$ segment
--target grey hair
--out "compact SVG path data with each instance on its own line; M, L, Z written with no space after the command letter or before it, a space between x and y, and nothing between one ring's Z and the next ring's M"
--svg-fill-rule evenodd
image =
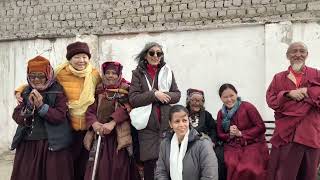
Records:
M290 44L286 52L286 55L288 55L289 51L292 47L294 45L302 45L307 52L308 52L308 48L305 43L298 41L299 42L294 42Z
M139 63L144 61L145 60L145 56L146 56L150 48L151 49L152 47L156 47L155 46L160 48L161 50L161 52L162 50L163 52L162 47L159 43L155 42L150 42L146 43L144 47L140 52L135 58L135 61ZM164 57L163 55L161 58L162 62L164 58Z

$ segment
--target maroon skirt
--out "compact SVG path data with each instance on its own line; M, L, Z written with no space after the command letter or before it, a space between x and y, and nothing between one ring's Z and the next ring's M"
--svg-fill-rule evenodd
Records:
M96 180L139 180L139 175L138 170L135 165L134 161L130 159L126 149L124 148L118 151L117 150L117 145L116 134L113 130L109 135L102 137L101 144L100 148L101 146L96 174ZM94 161L88 161L85 177L85 180L91 180L93 168Z
M231 146L225 143L224 150L224 158L227 170L227 180L266 180L268 160L269 160L269 154L266 142L260 142L256 143L241 147L241 146L235 147L237 146Z
M69 149L65 149L58 151L48 151L48 140L38 140L36 141L22 141L16 149L11 180L73 180L73 160Z

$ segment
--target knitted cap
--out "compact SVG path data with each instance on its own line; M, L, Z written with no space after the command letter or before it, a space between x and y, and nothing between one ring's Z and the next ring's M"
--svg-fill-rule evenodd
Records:
M201 90L189 88L187 91L187 96L191 96L193 94L202 94L200 95L204 96L204 92Z
M49 60L41 56L36 56L36 57L28 61L28 68L27 73L36 72L43 72L47 75L48 71L47 73L48 65L50 68L50 64Z
M118 76L120 76L122 73L123 66L121 65L122 64L116 61L108 61L102 64L102 71L104 75L106 71L106 70L111 69L115 70Z
M199 94L203 96L203 101L205 101L204 94L204 92L202 90L189 88L187 91L187 99L186 99L188 103L189 101L192 96L192 95L197 94Z
M72 43L67 46L67 52L66 56L67 60L70 60L73 56L77 54L84 53L88 55L89 59L91 58L91 54L87 43L83 42L81 42L77 41L77 42Z

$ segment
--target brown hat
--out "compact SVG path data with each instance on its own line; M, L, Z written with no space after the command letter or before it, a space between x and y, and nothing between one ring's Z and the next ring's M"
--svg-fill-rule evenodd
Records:
M66 56L67 60L69 60L75 55L80 53L84 53L88 55L88 56L90 60L91 56L89 48L87 43L83 42L81 42L77 41L77 42L72 43L67 46L67 52Z
M44 72L47 76L48 67L50 67L50 63L49 60L41 56L37 56L34 58L29 60L28 63L28 68L27 73L36 72Z

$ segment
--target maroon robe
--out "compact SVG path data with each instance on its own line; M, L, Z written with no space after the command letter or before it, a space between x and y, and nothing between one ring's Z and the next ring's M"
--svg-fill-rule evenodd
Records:
M290 91L297 89L297 85L293 81L288 78L289 70L281 72L275 75L267 91L266 98L268 104L275 112L275 128L273 136L270 141L272 143L271 158L269 165L269 172L268 176L270 180L289 180L293 179L302 180L315 180L317 168L319 163L320 153L320 114L319 110L320 104L320 71L310 67L306 67L303 73L302 80L298 88L306 87L308 95L309 96L300 101L292 100L284 95ZM308 160L312 158L312 162Z
M243 100L237 111L233 116L229 126L236 125L241 132L243 137L238 137L230 138L230 135L224 131L222 125L223 116L221 109L218 113L217 122L217 127L218 135L224 142L224 154L225 162L227 169L227 180L265 180L266 176L267 164L269 157L267 145L264 134L266 130L264 123L258 111L252 104Z
M58 151L48 151L48 143L47 138L43 140L23 140L17 147L12 171L11 180L73 180L73 165L72 156L69 147ZM66 97L62 93L58 93L56 99L54 107L50 107L46 113L43 118L52 123L59 123L63 120L66 120L66 115L67 107L66 103L67 101ZM22 103L14 109L13 118L17 124L24 125L24 121L25 117L21 113L22 109L26 106Z

